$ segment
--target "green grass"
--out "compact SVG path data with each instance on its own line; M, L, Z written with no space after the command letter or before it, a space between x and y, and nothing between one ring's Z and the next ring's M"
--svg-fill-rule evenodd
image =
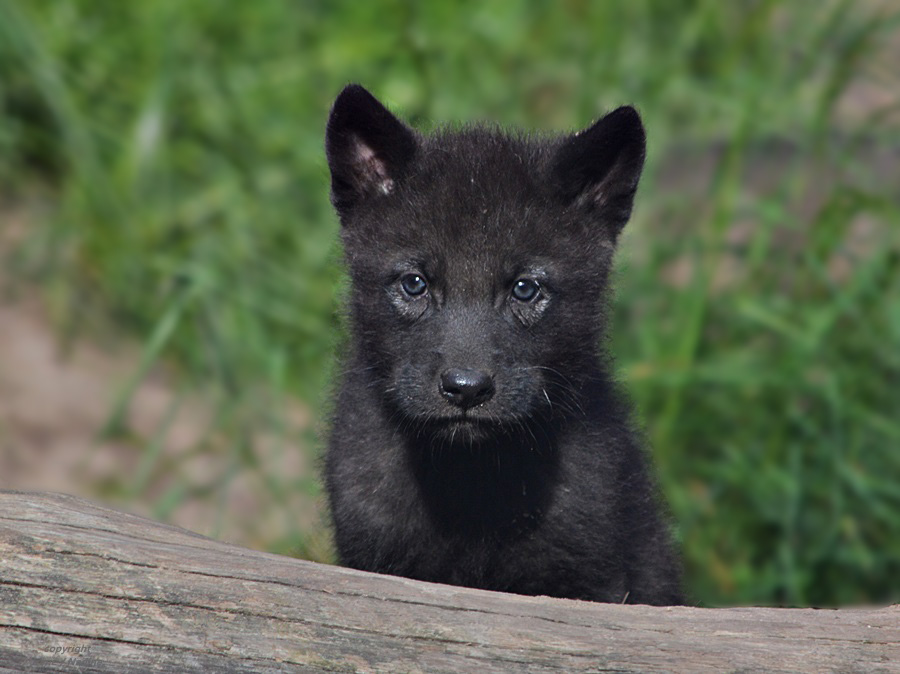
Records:
M133 3L0 0L0 180L22 194L38 185L51 195L54 213L29 242L27 271L41 281L65 317L60 329L76 337L90 317L106 315L144 344L143 359L110 415L109 433L127 434L128 394L159 359L176 364L185 388L205 391L219 407L204 449L221 451L226 467L205 496L218 499L240 471L258 473L263 497L284 505L289 489L317 492L311 477L269 474L254 455L257 434L283 428L284 401L300 398L320 417L334 343L342 330L336 301L341 280L321 137L330 102L345 82L361 81L422 129L444 121L482 119L546 130L582 128L605 109L630 101L640 107L651 136L648 168L622 254L613 346L646 423L684 551L691 591L699 602L816 605L900 599L900 217L897 100L847 113L854 87L866 82L899 91L883 42L897 43L898 17L869 3L686 2L331 3L278 1L231 3L190 0ZM142 467L116 488L133 499L147 498L150 477L160 472L165 423L153 438L137 438L144 448ZM199 489L185 477L155 499L161 517ZM282 539L262 542L273 549L309 554L309 531L298 527ZM312 429L306 437L286 436L286 446L316 447Z

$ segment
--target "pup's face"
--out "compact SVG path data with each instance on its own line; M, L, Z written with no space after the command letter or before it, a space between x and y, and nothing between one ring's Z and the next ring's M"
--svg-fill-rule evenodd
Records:
M471 442L527 426L525 422L558 414L579 415L576 391L594 361L603 326L604 293L616 238L628 216L643 158L643 131L633 110L616 111L581 135L550 140L528 140L485 129L440 133L422 139L401 123L360 87L347 87L335 104L329 123L327 147L332 176L332 196L342 220L342 236L352 281L353 340L371 367L398 426L416 434L426 431L446 441Z

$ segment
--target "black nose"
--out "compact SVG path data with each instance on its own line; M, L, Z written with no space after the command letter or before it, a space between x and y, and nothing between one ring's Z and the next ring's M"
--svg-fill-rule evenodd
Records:
M440 380L440 392L452 404L463 409L467 409L491 399L495 391L493 379L488 373L480 370L452 368L442 372Z

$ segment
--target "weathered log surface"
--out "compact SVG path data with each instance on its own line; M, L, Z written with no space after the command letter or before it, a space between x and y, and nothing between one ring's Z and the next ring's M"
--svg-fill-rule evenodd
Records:
M333 567L245 549L68 496L0 491L0 671L84 672L205 671L489 672L708 671L900 671L900 606L871 610L650 608L518 596L439 585Z

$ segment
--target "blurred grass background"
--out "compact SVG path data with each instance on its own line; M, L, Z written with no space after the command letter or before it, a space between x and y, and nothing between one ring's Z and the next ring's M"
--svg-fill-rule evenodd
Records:
M277 439L281 454L320 452L322 421L284 423L298 406L320 421L327 403L331 356L342 329L339 311L341 272L321 139L329 105L345 82L360 81L420 129L448 121L485 119L542 130L575 130L620 103L636 103L645 118L650 146L647 170L620 257L613 349L645 422L683 548L690 592L699 604L823 605L900 601L900 79L900 19L893 3L647 0L628 2L288 2L0 0L0 188L6 200L40 204L26 240L5 263L14 276L39 285L64 340L90 340L99 321L143 345L101 432L127 440L140 457L138 469L103 485L103 495L150 504L162 519L190 500L209 499L230 519L224 495L239 475L253 475L260 499L285 509L293 492L320 499L314 473L260 458L260 438ZM217 459L203 478L165 459L168 426L185 396L200 394L214 410L194 450ZM132 393L160 362L175 373L176 403L151 434L128 427ZM328 560L321 521L298 518L282 530L244 540L272 550ZM164 473L166 489L150 488Z

